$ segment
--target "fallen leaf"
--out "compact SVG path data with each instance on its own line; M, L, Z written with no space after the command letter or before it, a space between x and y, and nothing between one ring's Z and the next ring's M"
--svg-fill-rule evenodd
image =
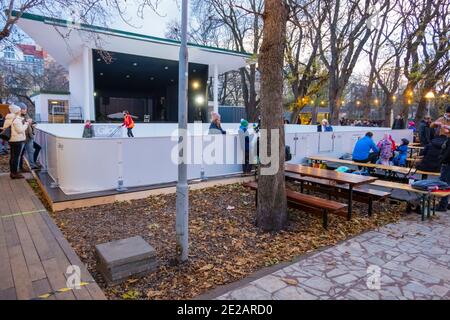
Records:
M214 268L214 265L210 264L208 264L204 266L201 268L197 270L201 271L206 271L210 270Z
M298 280L291 278L282 278L282 282L283 281L289 285L296 286L298 285Z

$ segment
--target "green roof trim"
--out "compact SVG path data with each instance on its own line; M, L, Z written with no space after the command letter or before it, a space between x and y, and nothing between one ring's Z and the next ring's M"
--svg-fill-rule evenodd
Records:
M33 93L30 97L34 97L39 95L42 94L62 95L70 95L70 92L66 91L59 91L45 90L41 90Z
M14 17L21 16L19 18L37 21L47 24L65 27L73 26L73 27L81 29L84 31L88 31L100 33L145 41L160 43L179 46L181 42L175 40L146 35L125 31L92 25L82 23L76 26L67 20L43 16L30 13L23 13L21 14L15 10L11 13ZM241 56L250 58L253 55L246 52L241 52L215 47L201 45L192 43L188 43L189 47L197 48L213 52Z

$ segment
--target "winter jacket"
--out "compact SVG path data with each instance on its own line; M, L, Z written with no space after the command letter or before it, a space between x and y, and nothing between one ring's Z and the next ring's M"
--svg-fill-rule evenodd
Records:
M330 125L324 127L324 131L323 128L323 127L320 123L317 127L317 132L333 132L333 127Z
M131 129L134 128L134 121L132 117L130 116L132 115L126 115L124 118L123 125L121 126L125 126L127 129Z
M250 146L250 136L248 130L248 128L240 126L239 131L238 130L239 139L241 146L241 147L246 153L249 152Z
M431 143L431 142L434 138L434 131L425 120L422 120L419 125L419 139L422 147L423 146L424 147Z
M405 124L403 119L395 119L393 125L392 129L396 130L397 129L403 129L405 128Z
M393 161L394 165L399 166L406 166L406 163L408 147L407 145L401 145L395 150L399 153L394 157Z
M85 138L93 138L95 135L92 124L91 126L85 126L84 128L82 137Z
M442 146L446 140L446 136L438 136L432 140L431 143L427 144L424 149L420 154L424 156L420 163L417 164L416 167L419 170L431 172L440 172L441 162L440 158L442 150Z
M222 127L215 122L213 122L215 121L211 122L209 129L209 134L226 134L226 131L222 129Z
M447 138L443 144L441 153L439 159L440 160L442 164L449 165L450 163L450 142L448 138L447 136Z
M388 165L390 164L389 161L392 156L392 146L391 142L389 138L385 139L383 139L379 142L377 146L380 150L380 156L379 163L384 165Z
M11 137L9 141L10 142L24 142L26 139L26 131L28 128L28 124L24 123L24 119L20 116L16 116L15 114L9 113L6 117L4 122L3 129L5 129L11 126Z
M379 151L379 150L372 139L372 138L366 136L359 140L358 140L354 148L352 156L353 160L359 160L359 161L368 159L371 150L376 153L380 152Z

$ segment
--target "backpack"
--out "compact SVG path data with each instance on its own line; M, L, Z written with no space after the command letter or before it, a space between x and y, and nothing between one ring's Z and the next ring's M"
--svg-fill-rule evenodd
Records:
M448 184L445 182L438 180L420 180L415 182L410 186L415 189L424 191L445 190L449 188Z

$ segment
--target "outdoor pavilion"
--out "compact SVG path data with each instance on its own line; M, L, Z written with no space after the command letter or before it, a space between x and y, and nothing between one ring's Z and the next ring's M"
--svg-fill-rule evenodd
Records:
M116 113L126 109L138 117L136 122L160 122L173 123L178 121L178 63L180 43L178 41L90 25L73 23L69 21L25 13L21 17L18 22L20 28L62 65L69 70L70 92L70 108L80 110L84 120L103 122L107 120L107 115ZM189 59L188 118L189 122L199 121L208 122L208 96L207 92L208 80L212 78L214 110L218 112L219 74L244 67L250 56L245 53L231 51L218 48L189 44Z

